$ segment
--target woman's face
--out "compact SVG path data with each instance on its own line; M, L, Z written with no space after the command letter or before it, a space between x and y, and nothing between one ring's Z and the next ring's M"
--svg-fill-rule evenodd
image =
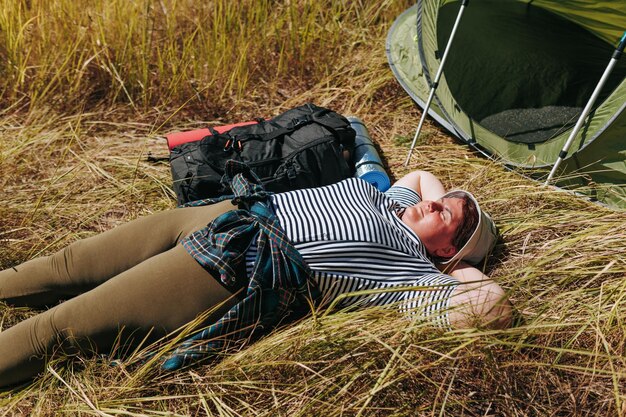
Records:
M401 220L415 232L425 246L429 254L439 257L451 257L456 253L456 249L453 244L453 239L458 228L463 223L463 210L464 200L459 198L445 198L435 201L430 201L426 200L405 209L403 214Z

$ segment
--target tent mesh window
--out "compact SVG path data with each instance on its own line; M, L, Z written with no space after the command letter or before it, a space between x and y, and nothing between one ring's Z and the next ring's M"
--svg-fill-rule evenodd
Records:
M509 141L530 144L544 142L572 127L576 122L604 71L615 48L583 28L557 15L531 4L498 0L473 3L465 12L452 46L444 72L447 84L462 110L486 128ZM446 45L460 5L454 2L445 5L439 10L437 29L438 45ZM608 97L626 75L626 60L621 60L614 69L596 102L596 106Z

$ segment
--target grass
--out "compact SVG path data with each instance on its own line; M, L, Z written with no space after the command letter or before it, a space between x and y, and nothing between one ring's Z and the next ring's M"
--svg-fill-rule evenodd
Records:
M160 416L164 415L281 416L606 415L626 415L625 321L626 317L626 216L529 180L475 154L455 142L429 120L409 169L402 166L420 112L393 79L384 57L384 38L393 18L412 3L396 1L214 1L198 3L181 1L2 1L0 11L0 159L2 202L0 206L0 268L8 267L149 213L174 207L167 163L148 163L146 155L167 155L163 133L272 115L308 100L363 119L396 179L411 169L429 169L447 185L472 190L497 223L503 235L486 270L507 291L525 323L507 331L470 330L443 333L423 323L410 323L388 308L315 316L282 329L243 350L227 354L221 362L171 374L159 374L155 365L135 362L138 352L113 368L106 357L54 362L34 384L0 394L0 415ZM0 306L3 330L37 311Z

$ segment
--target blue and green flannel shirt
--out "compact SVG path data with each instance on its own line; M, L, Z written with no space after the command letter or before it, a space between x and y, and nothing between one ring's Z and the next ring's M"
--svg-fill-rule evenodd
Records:
M271 208L269 193L265 191L258 177L243 163L228 160L223 180L230 184L233 195L191 202L184 206L197 206L211 204L230 198L240 208L223 214L209 223L207 227L190 235L181 242L185 248L201 265L234 291L246 285L244 297L215 323L195 334L180 344L161 366L166 370L175 370L205 358L209 358L229 347L240 346L266 333L282 321L299 317L309 312L320 295L312 277L312 272L299 253L288 240ZM254 241L258 248L251 276L246 273L246 252Z

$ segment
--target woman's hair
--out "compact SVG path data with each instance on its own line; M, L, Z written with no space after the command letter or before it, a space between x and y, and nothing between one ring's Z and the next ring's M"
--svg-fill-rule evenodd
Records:
M478 212L476 206L468 194L461 191L455 191L446 195L446 198L458 198L463 200L463 222L459 225L453 238L452 243L458 252L465 245L475 231L478 224L479 218Z

